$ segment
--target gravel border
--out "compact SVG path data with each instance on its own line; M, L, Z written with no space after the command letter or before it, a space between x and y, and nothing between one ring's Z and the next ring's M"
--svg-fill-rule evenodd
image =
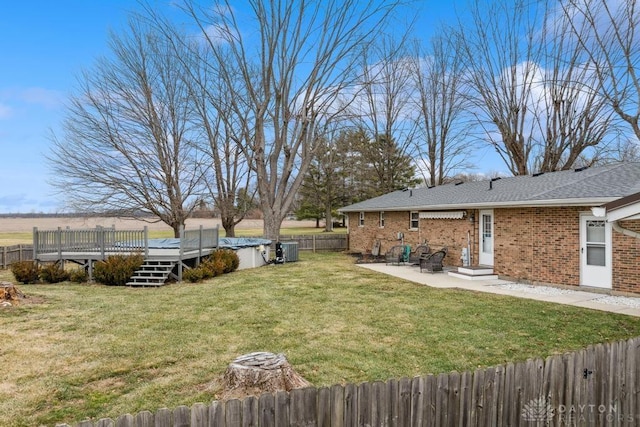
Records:
M579 291L545 286L539 286L517 283L509 283L505 284L498 284L492 286L502 289L511 290L541 295L550 295L548 296L573 294L579 292L589 292L582 290ZM626 306L634 308L640 308L640 297L631 297L607 295L603 295L597 297L592 300L594 302L611 305L622 306Z

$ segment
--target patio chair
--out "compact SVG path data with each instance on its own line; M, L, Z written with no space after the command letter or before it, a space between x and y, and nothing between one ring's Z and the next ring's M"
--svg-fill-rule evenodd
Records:
M432 253L423 255L420 259L420 272L428 271L432 273L435 272L443 272L443 260L448 252L446 247L442 249Z
M430 253L430 248L427 244L423 244L417 246L414 251L411 252L409 258L409 263L413 265L419 265L422 256Z
M397 245L390 248L385 254L386 264L398 265L404 262L405 245Z

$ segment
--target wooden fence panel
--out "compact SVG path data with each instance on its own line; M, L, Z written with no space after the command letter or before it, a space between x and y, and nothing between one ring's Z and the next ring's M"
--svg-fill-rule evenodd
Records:
M226 418L226 406L224 402L218 401L214 401L209 408L209 414L208 418L210 427L217 426L224 426Z
M276 427L275 418L275 398L274 394L268 393L263 393L258 400L258 409L259 425L262 427Z
M388 407L390 423L389 426L397 427L399 422L399 413L400 409L398 395L399 397L399 387L398 380L394 379L391 379L386 382L386 394L388 401Z
M387 386L384 382L378 381L373 383L372 398L373 403L371 409L372 421L372 425L381 426L389 426L391 422L390 420L389 401L387 395L388 390Z
M298 251L340 251L348 249L348 234L327 234L325 235L282 235L278 237L281 242L298 242Z
M208 427L208 413L209 407L201 403L195 403L191 410L190 419L191 422L190 427Z
M468 371L467 372L461 373L459 381L460 384L459 389L460 390L459 405L457 408L457 413L454 418L458 418L457 426L462 427L470 425L470 420L472 385L472 373Z
M21 245L15 245L0 247L0 268L4 269L9 268L13 264L17 262L24 261L33 260L33 245L19 244Z
M625 409L622 413L625 426L637 425L640 421L640 339L636 338L626 341L627 353L627 358L625 366L625 372L627 372L626 382L630 387L627 394Z
M345 388L341 385L333 385L331 388L331 427L341 427L345 426Z
M290 398L289 393L280 391L276 393L275 400L276 412L275 410L276 417L275 422L276 426L286 426L290 425L290 417L289 412Z
M135 425L135 420L132 414L126 414L119 417L118 418L115 423L116 427L131 427ZM149 411L144 411L138 414L139 415L147 412ZM147 427L149 425L141 424L141 426Z
M259 425L258 398L251 396L242 400L242 427L258 427Z
M331 391L328 387L323 387L318 390L317 413L317 427L331 427Z
M424 377L414 377L411 382L411 426L421 427L424 421L425 415L424 407L425 395L425 382Z
M434 375L427 375L425 378L424 392L425 390L424 407L424 427L434 427L438 426L436 415L437 415L436 410L438 407L438 378Z

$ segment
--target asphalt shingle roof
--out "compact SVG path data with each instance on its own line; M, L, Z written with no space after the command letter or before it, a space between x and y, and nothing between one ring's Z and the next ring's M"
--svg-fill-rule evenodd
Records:
M617 163L600 167L546 173L536 176L530 175L463 183L458 185L450 184L430 188L426 187L394 192L344 207L339 210L343 212L366 211L420 210L462 209L467 208L522 206L552 206L573 205L596 206L640 191L640 163Z

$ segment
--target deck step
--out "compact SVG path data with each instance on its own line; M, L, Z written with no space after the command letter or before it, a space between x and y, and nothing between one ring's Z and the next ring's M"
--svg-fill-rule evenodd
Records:
M457 267L458 273L472 276L481 275L493 275L493 268L490 266L470 266L466 267Z
M447 274L451 276L468 280L494 280L499 278L497 274L493 274L493 268L489 266L475 266L471 267L458 267L457 271L449 271Z
M127 282L127 286L139 286L143 287L156 286L163 286L176 265L176 262L168 261L145 260L141 266Z

